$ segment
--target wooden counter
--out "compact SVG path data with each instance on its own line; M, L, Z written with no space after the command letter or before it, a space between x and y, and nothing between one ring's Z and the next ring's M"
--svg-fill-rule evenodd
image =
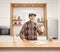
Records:
M31 43L34 41L28 41L16 40L16 42L10 41L0 41L0 50L5 49L17 49L21 50L19 49L24 50L24 49L27 50L32 50L30 49L35 50L45 49L43 50L48 49L50 50L51 49L57 50L55 49L60 49L60 41L56 40L54 40L51 42L47 41L49 40L43 41L40 42L48 42L45 44L37 44Z

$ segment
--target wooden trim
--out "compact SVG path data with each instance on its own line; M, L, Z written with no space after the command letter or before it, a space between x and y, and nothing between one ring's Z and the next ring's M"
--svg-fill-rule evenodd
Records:
M0 50L60 50L60 47L0 47Z
M17 20L11 20L14 21L21 21L23 20L19 20L15 19Z
M12 25L13 21L12 23L13 15L13 6L14 5L10 4L10 33L11 37L13 33L13 27Z
M44 22L45 29L45 33L44 31L45 35L47 35L47 4L45 4L44 9L44 20L45 24Z
M45 7L43 6L47 3L10 3L14 6L12 7Z

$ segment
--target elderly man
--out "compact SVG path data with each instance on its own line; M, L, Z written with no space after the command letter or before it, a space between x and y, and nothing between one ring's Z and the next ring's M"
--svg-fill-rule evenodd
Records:
M29 17L30 20L24 24L21 31L20 32L20 36L22 40L37 40L37 31L39 35L43 34L43 30L42 32L41 27L38 27L37 23L34 22L34 17L35 19L36 15L37 14L31 13L30 12Z

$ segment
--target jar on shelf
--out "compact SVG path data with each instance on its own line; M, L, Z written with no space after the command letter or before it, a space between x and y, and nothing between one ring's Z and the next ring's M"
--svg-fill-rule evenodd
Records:
M45 18L41 17L41 21L44 21L44 19Z
M18 25L22 25L20 21L19 20Z
M13 23L16 25L17 23L18 22Z
M20 16L18 16L18 20L20 20Z
M40 18L39 19L38 17L37 22L40 23Z

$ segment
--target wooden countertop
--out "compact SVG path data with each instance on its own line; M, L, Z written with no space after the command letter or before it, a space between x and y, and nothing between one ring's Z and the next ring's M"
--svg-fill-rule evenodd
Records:
M41 41L42 42L48 42L44 44L37 44L31 43L34 41L28 41L16 40L16 42L12 41L0 41L0 50L5 49L22 49L20 50L24 49L28 50L32 49L35 50L46 49L50 49L48 50L52 49L57 50L55 49L60 49L60 41L57 40L53 40L52 42L47 41L49 40Z

